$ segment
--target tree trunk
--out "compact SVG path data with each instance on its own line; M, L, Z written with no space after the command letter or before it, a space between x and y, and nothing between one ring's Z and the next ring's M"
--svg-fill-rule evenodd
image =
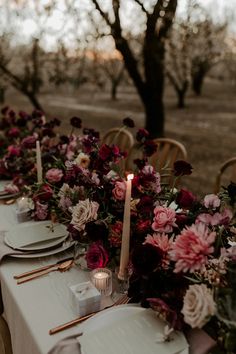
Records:
M144 105L145 109L146 119L146 123L145 128L149 131L150 135L150 138L162 137L164 134L164 107L162 97L161 98L158 94L153 97L152 94L148 97Z
M113 81L111 84L111 98L112 100L116 100L117 98L117 92L118 84L117 86L116 82Z
M28 92L23 92L28 98L33 105L37 110L43 111L43 109L40 103L39 102L37 97L31 92L30 92L26 91Z
M182 90L178 90L180 91L177 91L178 101L177 107L181 109L185 108L185 94Z
M203 83L204 81L205 75L203 75L203 74L199 72L195 74L192 78L192 88L194 92L197 96L200 96L202 92Z
M145 70L146 86L145 95L143 99L146 115L146 128L149 132L152 138L164 136L164 123L165 119L164 110L163 98L164 90L164 58L165 54L164 41L158 41L155 35L151 35L148 39L147 37L144 47L144 62Z

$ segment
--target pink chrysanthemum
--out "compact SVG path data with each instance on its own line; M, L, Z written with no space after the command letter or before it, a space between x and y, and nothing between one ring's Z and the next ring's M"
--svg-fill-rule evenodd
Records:
M200 223L200 224L193 225L182 230L181 234L177 237L170 252L170 256L172 260L176 262L174 272L193 272L197 270L200 270L203 265L207 264L208 260L207 256L214 252L214 248L212 245L215 240L216 234L215 232L211 232L205 224Z
M151 236L152 235L147 235L143 244L147 244L148 243L160 248L163 252L167 252L170 250L173 243L173 237L169 238L167 234L163 233L161 234L155 233Z

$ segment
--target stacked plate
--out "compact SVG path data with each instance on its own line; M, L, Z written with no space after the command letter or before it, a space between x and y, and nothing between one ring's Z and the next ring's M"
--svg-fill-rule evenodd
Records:
M19 191L18 193L13 193L15 194L10 193L5 190L5 186L11 182L9 181L0 181L0 200L4 199L13 198L17 197L19 195Z
M43 221L41 222L32 222L19 224L9 229L6 233L4 241L11 249L18 251L14 256L25 258L31 258L45 256L57 253L66 249L71 246L71 242L65 242L68 237L68 233L65 225L57 223L52 223L49 221Z

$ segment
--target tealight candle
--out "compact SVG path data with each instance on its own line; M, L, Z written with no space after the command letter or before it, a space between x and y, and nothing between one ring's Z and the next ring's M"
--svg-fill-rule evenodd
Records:
M91 272L91 280L94 286L99 290L101 294L107 296L111 294L112 290L112 273L109 269L103 268L99 268L94 270Z
M18 199L17 200L17 206L19 211L23 211L28 209L28 198L23 197Z

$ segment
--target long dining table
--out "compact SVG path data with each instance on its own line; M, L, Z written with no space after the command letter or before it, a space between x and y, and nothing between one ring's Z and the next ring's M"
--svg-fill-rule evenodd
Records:
M4 308L3 315L7 323L10 330L13 354L46 354L59 342L64 338L68 336L73 336L81 332L80 328L81 324L60 332L53 335L49 335L49 330L59 325L72 320L77 317L73 303L71 300L70 286L89 280L89 272L82 270L77 266L73 266L69 271L64 272L54 271L37 279L18 285L13 276L42 266L56 262L72 255L73 251L71 248L60 253L43 257L31 258L5 257L0 264L1 295ZM213 342L210 341L208 336L202 332L198 333L193 331L190 337L190 354L202 354L207 353ZM15 205L0 205L0 232L18 224L16 216ZM107 298L103 306L112 305L111 298ZM111 354L109 351L103 354Z

